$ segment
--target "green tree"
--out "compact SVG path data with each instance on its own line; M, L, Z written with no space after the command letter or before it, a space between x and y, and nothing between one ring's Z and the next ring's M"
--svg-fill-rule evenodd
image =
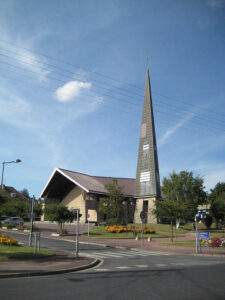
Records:
M18 216L24 219L28 218L29 208L29 202L25 200L23 200L16 198L12 198L2 204L0 208L0 213L1 215L12 216Z
M210 209L211 213L215 220L217 229L219 228L219 224L220 222L224 222L225 218L225 183L223 182L218 182L213 189L212 188L209 195Z
M178 173L174 172L167 178L163 179L162 187L162 191L164 196L166 200L176 201L179 203L184 203L187 208L183 217L187 221L193 219L197 211L198 205L202 204L206 202L206 193L204 189L203 179L198 176L194 177L193 173L188 171L182 171Z
M50 203L52 204L47 204L44 211L46 219L53 222L54 221L58 223L59 225L59 234L62 235L65 222L69 222L71 223L76 217L75 213L67 208L67 207L61 204L56 204Z
M209 229L211 227L213 220L212 216L210 214L206 214L206 216L202 219L204 220L202 220L207 229Z
M210 190L209 198L209 202L212 203L215 201L220 199L225 201L225 184L224 182L220 182L216 184L214 188Z
M99 212L100 214L105 216L106 222L109 224L119 224L123 223L124 219L124 215L123 204L124 196L122 192L122 189L118 184L116 179L114 179L112 183L106 185L105 188L107 189L108 193L107 197L100 200L99 205Z
M39 217L41 216L43 212L42 205L42 201L40 199L36 200L35 198L34 205L34 211L35 217Z
M186 203L175 200L160 200L162 201L157 201L156 205L156 209L154 211L155 215L156 213L157 218L161 218L159 219L165 218L170 221L171 227L171 240L173 243L174 234L174 230L173 230L176 220L181 218L184 217L185 213L186 213L187 207Z
M29 191L25 188L19 192L25 197L29 199L30 198Z
M222 199L218 199L214 201L213 201L210 208L212 215L215 219L216 223L216 228L219 229L219 223L223 223L225 220L225 201Z

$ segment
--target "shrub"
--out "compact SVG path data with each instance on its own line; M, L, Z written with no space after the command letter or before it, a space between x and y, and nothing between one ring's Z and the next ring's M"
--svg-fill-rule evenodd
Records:
M15 227L15 226L12 225L12 224L8 224L6 225L7 229L11 229Z
M112 226L107 226L105 227L106 231L112 233L116 233L129 232L129 230L127 226L117 225L110 225Z
M1 244L4 245L8 245L12 246L11 245L15 246L18 245L18 242L14 239L10 237L4 235L0 235L0 246Z
M216 237L214 238L209 241L209 245L212 247L219 247L223 246L224 248L224 239Z
M114 233L120 233L133 232L134 234L139 233L141 233L142 230L141 227L138 227L133 225L129 226L116 225L112 225L110 226L106 226L105 229L107 232ZM143 233L146 234L154 234L156 233L154 229L149 226L145 226L143 229Z
M203 222L207 229L209 229L211 227L213 220L212 216L208 214L207 213L203 220Z

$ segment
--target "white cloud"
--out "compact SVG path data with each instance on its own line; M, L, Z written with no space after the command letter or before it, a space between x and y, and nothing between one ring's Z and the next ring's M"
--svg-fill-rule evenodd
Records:
M65 84L57 89L55 92L55 95L58 101L63 102L68 102L73 100L78 96L79 96L82 90L87 90L91 89L92 85L90 82L85 82L79 81L73 80L75 81L70 81Z
M17 50L18 55L14 56L19 64L29 71L30 71L36 76L37 76L40 81L46 81L47 79L47 77L50 72L51 71L47 69L44 64L44 61L41 59L36 55L28 51L23 49L18 49L20 50Z
M3 52L3 57L7 54L6 61L11 64L21 66L26 70L32 72L32 75L41 81L46 81L50 70L45 66L46 59L32 52L33 48L27 40L22 39L13 37L5 31L0 30L1 38L0 42L1 52ZM2 25L0 19L0 28ZM31 49L30 50L25 49Z
M224 3L224 1L222 0L208 0L207 2L207 6L211 7L212 9L216 9L221 7Z
M161 146L164 145L167 141L168 143L169 138L176 133L176 131L180 128L191 119L194 115L194 113L189 113L191 114L186 115L186 117L181 120L176 124L172 127L171 127L166 131L162 137L163 138L160 138L158 143L160 147Z

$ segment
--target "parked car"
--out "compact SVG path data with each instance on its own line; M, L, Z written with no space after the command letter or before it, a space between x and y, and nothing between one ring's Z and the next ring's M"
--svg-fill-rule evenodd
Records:
M24 223L23 219L19 217L10 217L6 219L1 222L3 226L4 225L9 225L16 226L23 225Z
M9 217L2 215L4 216L0 216L0 226L4 220L8 218Z
M0 216L0 220L1 222L8 218L9 217L2 215L4 216Z

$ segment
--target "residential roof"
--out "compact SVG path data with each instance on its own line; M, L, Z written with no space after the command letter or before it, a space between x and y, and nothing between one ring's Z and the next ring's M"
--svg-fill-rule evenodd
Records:
M78 186L84 190L89 193L94 193L105 194L109 193L105 187L106 184L110 184L116 178L118 185L122 188L122 192L127 196L134 196L135 192L135 179L131 178L119 178L113 177L93 176L86 174L60 168L57 168L53 173L43 191L40 197L48 197L56 195L62 194L55 190L58 189L64 189L63 194L68 193L74 186L74 184ZM68 181L70 181L70 186L68 182Z

